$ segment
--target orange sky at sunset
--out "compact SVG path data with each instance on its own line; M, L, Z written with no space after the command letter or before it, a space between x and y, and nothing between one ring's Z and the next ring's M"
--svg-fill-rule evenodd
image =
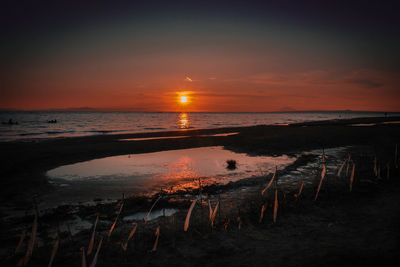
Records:
M100 1L94 10L92 6L49 3L21 10L17 8L8 12L5 17L8 26L1 52L3 60L0 64L0 109L36 110L80 108L84 107L103 110L151 111L258 112L302 110L341 110L400 111L400 58L398 50L400 42L394 22L399 19L390 9L371 6L348 6L348 11L333 3L327 6L315 3L311 5L266 3L256 1L253 5L240 2L231 5L217 4L211 5L196 3L184 5L156 1L158 5L148 6L140 4L109 5ZM187 92L188 102L183 106L177 98L180 92ZM66 7L71 12L63 12Z
M21 84L23 86L35 87L34 90L19 94L18 90L13 91L2 100L2 107L27 110L48 109L62 109L86 107L110 110L153 111L213 111L220 112L239 111L248 112L304 110L342 110L346 109L394 111L398 110L400 94L397 89L398 79L395 75L366 70L362 70L336 76L326 71L314 71L284 75L268 73L243 77L200 77L192 76L192 81L188 81L185 76L173 78L163 77L157 82L139 83L134 80L124 79L104 81L100 77L91 81L54 81L47 79L33 86ZM188 97L188 103L181 104L178 97L183 91ZM42 88L54 88L53 90L41 89Z

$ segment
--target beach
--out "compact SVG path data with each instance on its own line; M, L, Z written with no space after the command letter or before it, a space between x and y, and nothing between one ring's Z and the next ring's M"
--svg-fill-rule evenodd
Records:
M400 121L399 117L380 118L380 117L300 123L290 125L237 127L210 129L188 130L148 133L101 135L67 138L61 138L30 142L0 142L2 169L3 176L10 178L1 180L3 199L7 200L20 193L28 192L32 194L30 185L34 185L34 189L42 186L46 187L46 181L45 172L58 166L99 158L118 155L144 153L177 149L212 146L223 146L229 149L257 155L273 155L313 149L319 149L351 145L363 145L384 143L392 140L394 144L398 135L397 124L385 124L381 122ZM177 139L157 139L127 142L120 140L133 138L170 137L187 136L187 138ZM357 126L350 126L360 124L373 124L380 123L379 127ZM219 134L240 132L240 135L214 136ZM21 188L20 182L24 183L27 187Z
M199 266L267 266L271 267L292 266L400 266L400 56L399 49L400 1L362 1L303 2L299 1L156 1L14 1L2 6L2 45L0 107L0 266L52 267Z
M299 169L306 168L309 181L299 197L298 187L288 186L281 181L276 187L279 206L277 222L273 222L272 218L275 203L274 190L270 190L263 196L259 193L273 176L272 172L256 177L239 180L222 185L208 185L188 191L163 191L151 197L135 195L122 200L122 193L128 196L130 192L121 192L120 199L96 199L92 205L81 204L60 206L51 210L44 210L39 213L39 228L40 244L35 249L30 262L32 267L47 264L54 241L52 237L61 223L76 217L90 224L72 235L71 230L57 231L61 241L55 260L55 266L74 266L80 263L80 247L87 247L91 233L90 228L99 213L101 218L96 239L104 238L97 266L124 266L132 264L151 266L197 266L201 265L214 266L228 265L235 266L251 266L255 265L286 266L354 265L358 264L391 266L399 263L399 229L400 221L398 203L400 199L400 179L395 157L395 148L400 138L400 117L376 117L294 123L287 125L268 125L128 134L114 134L51 139L34 142L0 142L2 214L2 261L5 266L15 266L23 253L13 253L22 230L29 232L33 218L32 211L35 201L40 210L42 196L54 190L46 175L49 170L65 165L113 156L138 154L183 149L220 146L231 151L256 156L266 155L276 157L281 155L296 156L296 160L288 166L277 171L277 177L291 176L299 182L306 178L299 175ZM161 195L155 210L172 209L176 211L170 216L161 216L146 223L137 219L138 230L127 250L121 249L121 244L130 230L132 221L119 220L112 236L108 238L107 234L120 205L124 203L121 217L140 212L146 212ZM201 197L192 215L191 224L187 233L182 230L189 206L197 196ZM216 203L220 203L214 227L209 226L207 198L215 208ZM325 153L327 170L320 196L315 201L315 195L325 161L319 157ZM151 253L154 243L154 231L160 226L160 237L157 250ZM347 173L337 176L338 168L350 156ZM356 166L354 186L349 193L349 182L352 166ZM373 171L374 160L378 162L379 178ZM16 220L7 211L23 213ZM265 208L265 217L260 219L261 206ZM342 148L338 151L331 149ZM52 229L51 235L47 230Z

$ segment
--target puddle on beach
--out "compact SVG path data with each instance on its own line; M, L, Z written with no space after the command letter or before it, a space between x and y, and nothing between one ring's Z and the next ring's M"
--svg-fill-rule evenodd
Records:
M200 135L203 136L210 136L219 137L223 137L235 135L239 134L239 132L233 132L229 133L221 133L217 134L205 135Z
M318 155L319 157L315 160L309 162L305 165L299 167L283 175L279 180L278 185L279 183L283 184L289 189L297 188L300 181L304 181L304 185L310 185L316 177L320 178L319 177L322 166L322 160L321 156L323 152L319 149L310 151L306 152L303 152L303 154L307 154ZM345 157L347 151L350 147L339 147L326 149L324 151L326 158L326 176L335 176L340 165Z
M171 192L189 189L198 188L198 181L200 177L202 185L213 184L225 184L229 182L273 172L276 165L280 170L293 163L297 158L284 155L278 157L256 156L250 156L246 154L232 152L219 146L165 151L159 152L108 157L60 167L46 172L50 180L57 188L44 198L45 202L56 205L90 201L96 198L120 198L123 192L127 195L136 194L154 194L162 189ZM226 161L232 159L237 162L237 168L233 170L228 170Z
M168 136L166 137L154 137L138 138L133 138L123 139L119 139L119 141L137 141L154 140L169 139L173 139L186 138L190 136Z
M158 210L153 210L150 214L148 218L148 220L153 220L159 217L164 216L170 216L176 213L179 210L168 208L164 209ZM125 221L131 221L135 220L138 221L145 220L146 216L147 216L148 212L139 212L132 215L126 216L122 219Z
M296 168L283 173L284 174L278 174L278 185L279 189L287 193L293 192L293 190L297 191L301 181L304 181L304 187L310 187L315 186L314 182L319 180L322 168L322 149L318 149L301 153L304 155L315 155L316 157L305 164ZM245 186L238 189L237 188L225 191L218 195L218 199L215 195L210 196L214 204L220 198L223 202L225 207L237 207L240 203L244 203L255 194L260 194L260 185L253 186L249 186ZM325 149L326 161L326 177L329 179L336 179L338 168L343 162L343 161L347 156L347 152L350 147L339 147L335 148ZM264 183L264 187L269 181L267 178Z
M91 228L93 223L86 220L82 220L79 216L77 216L73 219L63 221L63 223L59 225L58 230L58 231L63 232L69 232L73 235L77 234L78 233L83 230L87 230ZM49 232L49 234L54 236L58 233L53 228L53 230Z

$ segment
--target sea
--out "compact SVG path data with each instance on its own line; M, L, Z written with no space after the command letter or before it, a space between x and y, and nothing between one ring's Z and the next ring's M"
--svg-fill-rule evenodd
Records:
M324 112L291 112L239 113L219 113L209 112L205 113L185 112L111 112L51 111L0 111L0 142L17 141L37 141L55 138L67 138L81 136L152 132L178 130L232 127L285 124L312 121L336 119L344 119L360 117L380 117L386 115L382 112L362 112L346 111ZM400 113L388 113L387 116L398 116ZM13 124L8 123L11 119Z

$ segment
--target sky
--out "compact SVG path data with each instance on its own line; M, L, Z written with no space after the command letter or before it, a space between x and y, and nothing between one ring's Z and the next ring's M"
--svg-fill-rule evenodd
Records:
M394 1L150 1L7 1L2 6L0 13L2 40L0 47L0 109L34 110L65 109L86 107L102 110L158 111L253 112L308 110L348 110L400 111L400 5ZM186 96L186 103L180 103L181 96Z

